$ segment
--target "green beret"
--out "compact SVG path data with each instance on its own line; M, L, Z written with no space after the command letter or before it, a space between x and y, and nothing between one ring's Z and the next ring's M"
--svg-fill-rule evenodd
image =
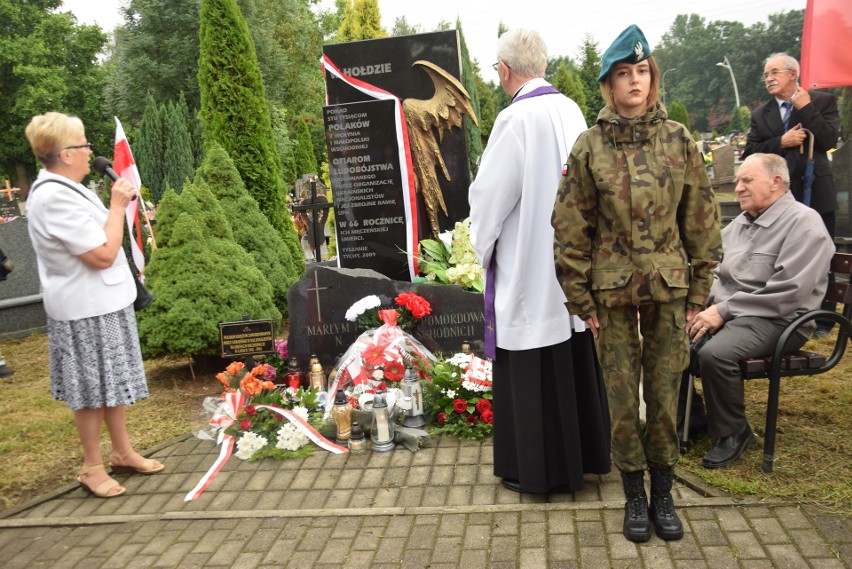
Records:
M604 80L614 66L618 63L624 62L634 64L641 62L651 55L651 49L643 33L639 27L634 24L624 30L607 49L602 58L602 64L601 71L598 77L598 82Z

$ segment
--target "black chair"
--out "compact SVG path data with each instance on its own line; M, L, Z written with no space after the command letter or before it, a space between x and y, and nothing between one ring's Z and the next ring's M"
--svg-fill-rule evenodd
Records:
M852 254L844 253L835 253L831 263L831 270L836 276L845 275L840 282L830 282L825 298L844 306L841 314L819 309L807 312L789 323L777 341L773 356L743 359L740 363L741 376L743 380L762 379L769 379L769 389L766 416L763 467L764 472L771 473L773 468L778 408L781 377L818 375L829 371L837 365L843 357L849 340L852 336L852 286L849 281L849 277L852 272ZM791 335L804 324L817 319L837 323L838 333L832 353L828 356L801 350L784 354L783 349ZM685 418L684 433L688 432L688 414ZM690 380L690 393L692 389L692 381ZM691 392L687 399L691 399Z

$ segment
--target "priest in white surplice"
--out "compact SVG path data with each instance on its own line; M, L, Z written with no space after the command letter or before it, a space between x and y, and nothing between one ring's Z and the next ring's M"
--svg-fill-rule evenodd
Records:
M493 410L494 414L494 473L508 489L526 493L573 492L582 488L584 473L607 473L610 469L609 446L609 423L606 398L592 338L583 321L569 314L565 297L555 275L551 213L566 159L578 135L587 128L579 107L543 79L547 61L546 46L537 32L513 28L498 39L496 68L503 89L513 102L497 116L478 174L469 191L472 244L486 272L486 354L494 358Z

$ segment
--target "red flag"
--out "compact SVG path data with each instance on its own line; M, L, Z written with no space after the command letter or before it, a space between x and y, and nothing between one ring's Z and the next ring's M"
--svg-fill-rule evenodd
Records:
M807 89L852 86L852 2L848 0L808 0L805 12L802 41L801 68L801 85Z
M141 186L141 180L120 120L115 116L116 127L113 166L118 175L132 183L139 194ZM126 210L126 216L131 245L131 251L134 263L141 274L144 270L145 263L143 249L143 237L139 217L138 206L141 200L141 195L137 200L131 201Z

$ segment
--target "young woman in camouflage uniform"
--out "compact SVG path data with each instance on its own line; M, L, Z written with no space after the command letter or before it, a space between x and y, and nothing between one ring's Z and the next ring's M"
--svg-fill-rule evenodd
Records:
M573 148L558 193L553 216L556 268L571 311L585 320L595 335L609 400L612 434L612 458L621 473L626 499L623 531L626 538L638 542L650 540L652 517L658 535L665 540L680 539L684 533L671 498L673 467L678 460L679 448L676 432L676 400L682 371L687 367L689 341L684 327L706 303L712 280L712 269L722 257L718 210L701 154L685 126L667 119L666 109L658 102L659 71L643 34L636 25L628 27L604 53L599 83L607 104L600 112L595 126L581 134ZM639 407L640 377L647 411L644 429L640 426ZM644 470L648 466L652 477L650 513L644 487Z

